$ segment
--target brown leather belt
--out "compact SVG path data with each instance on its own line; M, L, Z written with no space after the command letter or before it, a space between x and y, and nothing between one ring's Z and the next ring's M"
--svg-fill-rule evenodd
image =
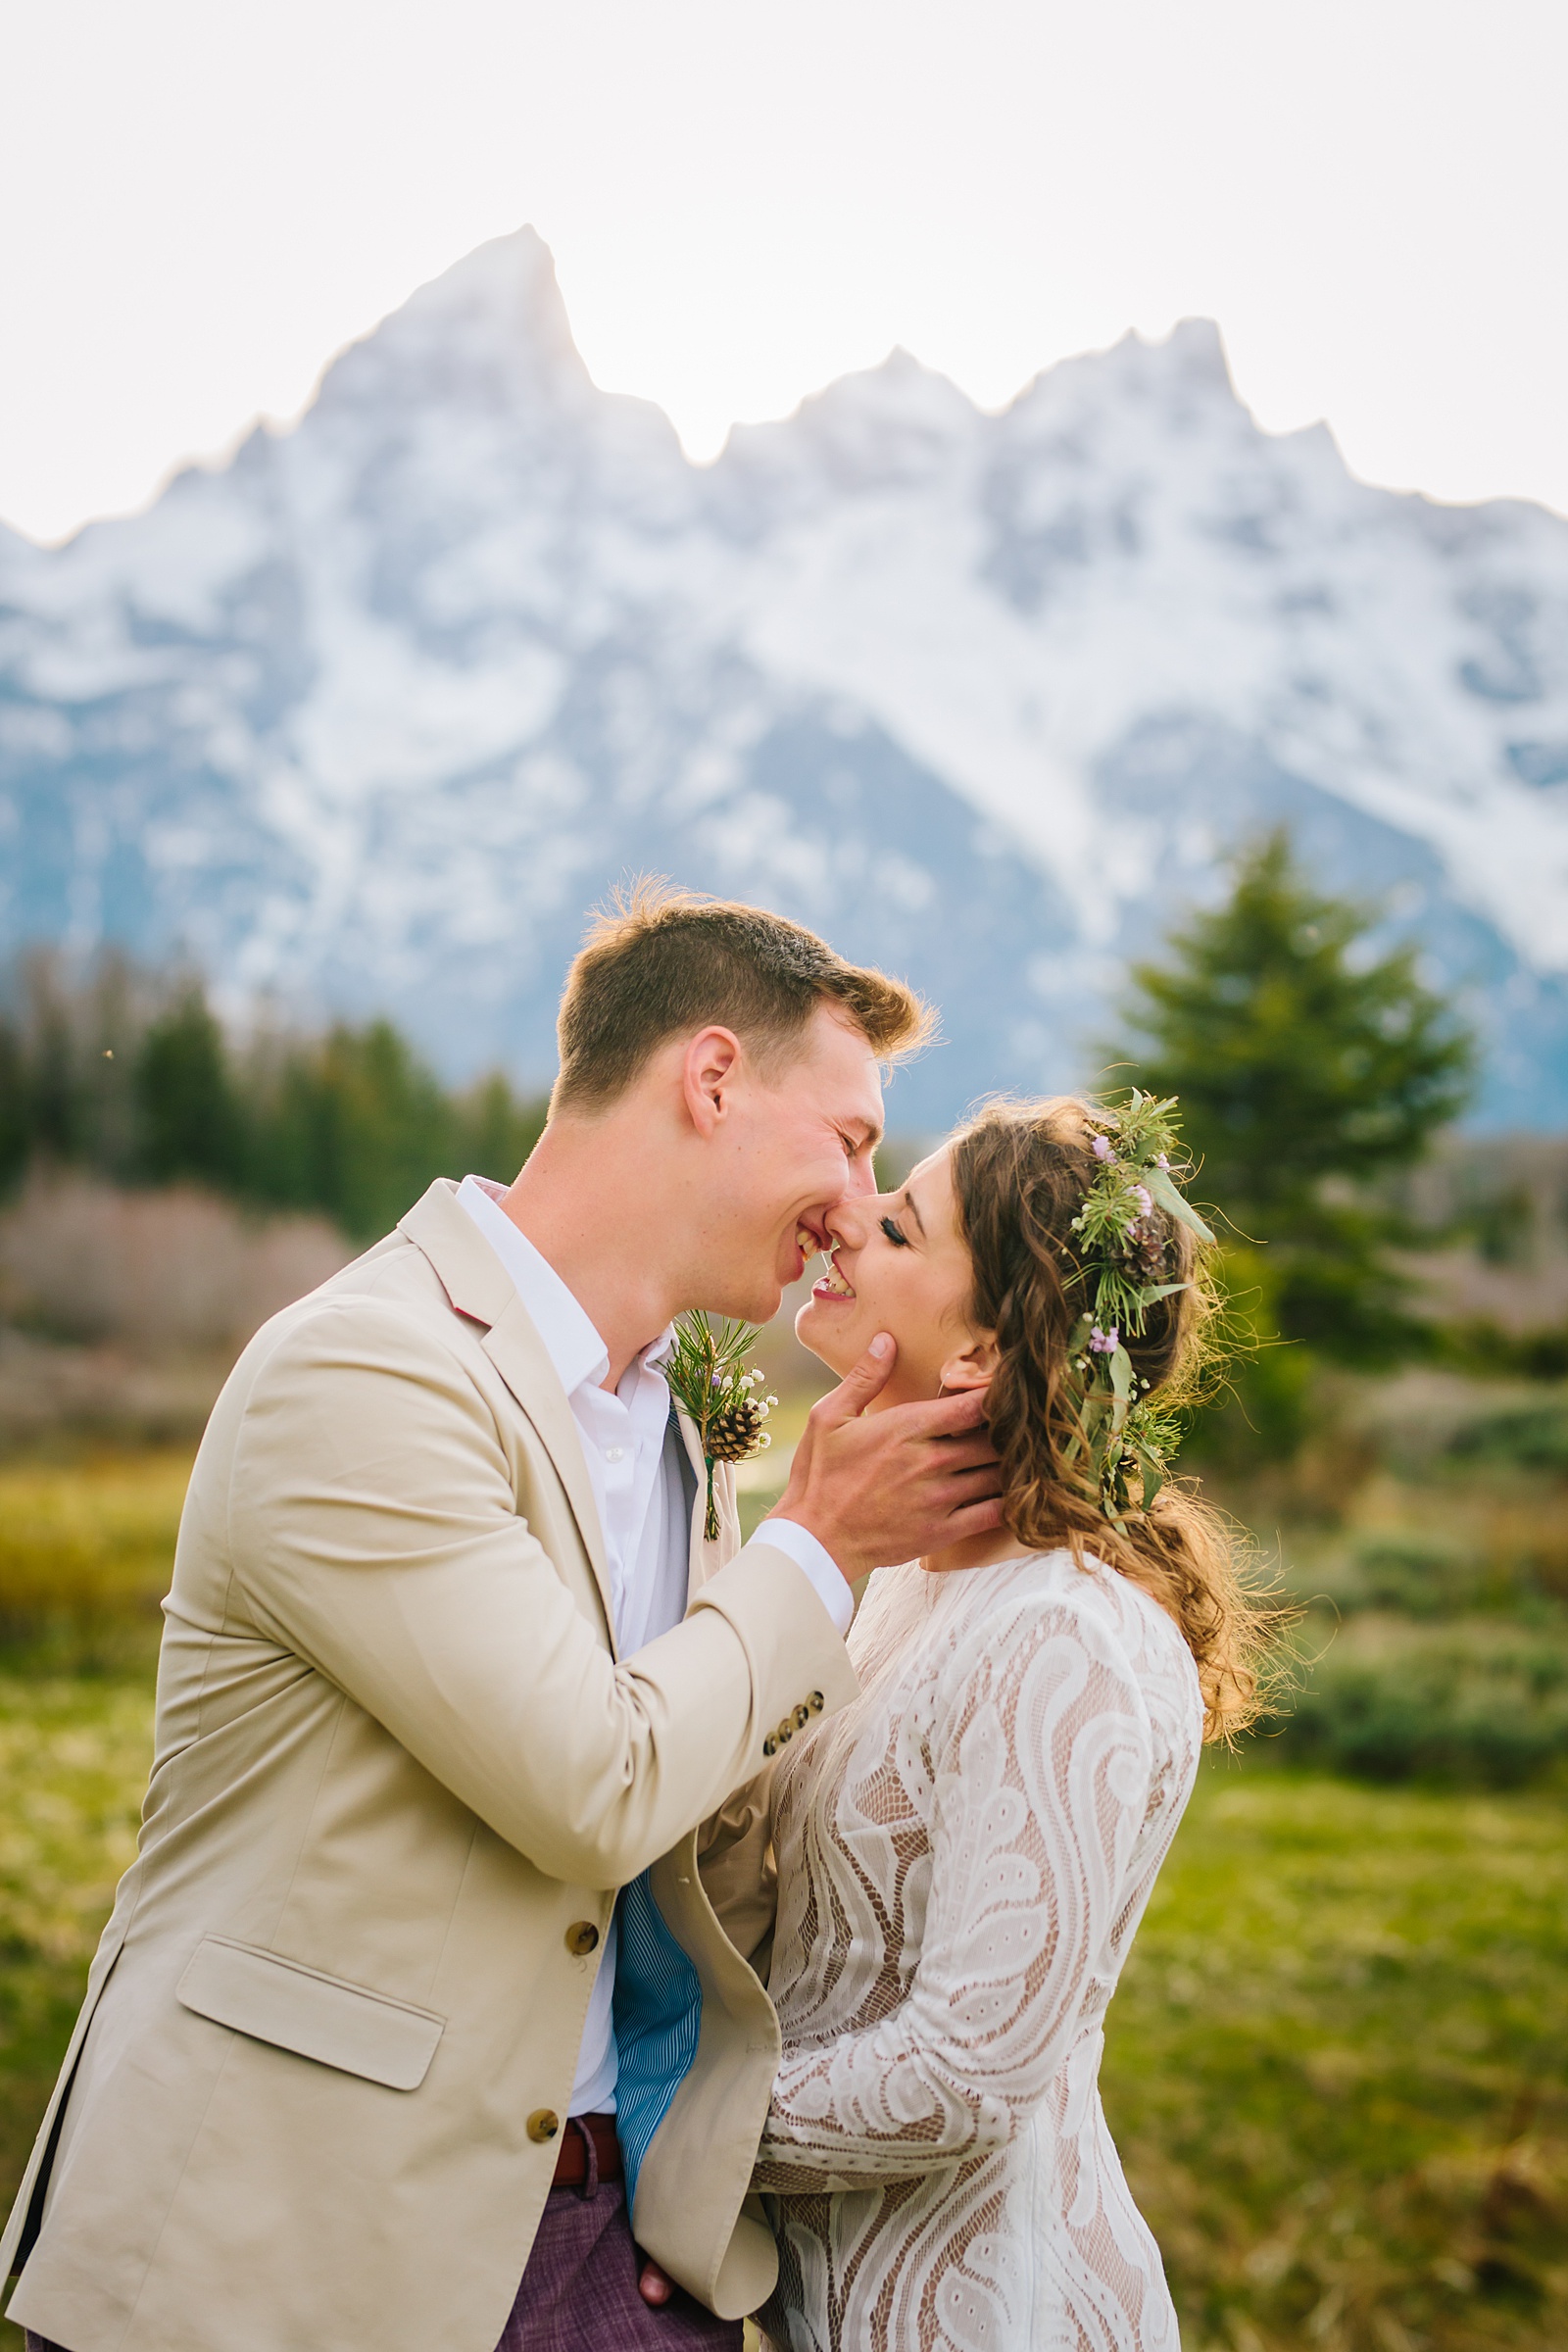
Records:
M554 2187L581 2187L602 2180L619 2180L624 2175L614 2114L592 2113L568 2118L564 2130L553 2180Z

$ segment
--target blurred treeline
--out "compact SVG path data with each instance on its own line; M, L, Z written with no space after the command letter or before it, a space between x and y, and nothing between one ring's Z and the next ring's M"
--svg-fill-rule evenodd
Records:
M238 1040L217 1018L198 977L152 974L110 953L81 972L50 953L36 953L15 966L0 997L0 1196L39 1164L90 1173L122 1187L194 1185L269 1209L318 1212L356 1240L368 1241L387 1231L434 1176L473 1170L511 1181L545 1121L544 1101L519 1095L500 1072L460 1091L447 1090L391 1022L336 1023L318 1035L263 1026Z

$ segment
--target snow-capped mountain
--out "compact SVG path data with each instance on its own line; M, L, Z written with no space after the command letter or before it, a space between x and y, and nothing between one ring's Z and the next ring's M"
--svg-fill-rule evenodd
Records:
M296 428L255 431L224 468L185 470L145 515L94 525L55 552L0 531L0 949L41 938L195 956L234 1007L264 990L311 1011L390 1009L454 1073L499 1057L527 1079L549 1075L555 992L588 906L638 869L772 905L917 981L943 1007L946 1044L898 1080L896 1118L935 1124L981 1089L1081 1077L1127 956L1151 952L1180 905L1212 894L1226 848L1283 818L1325 881L1383 897L1391 929L1414 931L1488 1033L1487 1119L1539 1127L1568 1116L1568 523L1520 503L1452 510L1353 482L1325 430L1266 436L1237 401L1211 325L1057 366L995 416L904 355L832 387L784 423L737 430L714 466L693 467L659 411L595 389L573 347L546 248L527 230L481 248L340 358Z

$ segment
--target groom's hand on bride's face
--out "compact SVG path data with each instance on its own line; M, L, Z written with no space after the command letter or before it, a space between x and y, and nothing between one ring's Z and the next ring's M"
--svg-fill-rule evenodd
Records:
M813 1407L775 1514L805 1526L825 1547L851 1584L877 1566L915 1557L1000 1527L1002 1484L997 1458L985 1430L983 1389L903 1405L861 1418L893 1371L897 1350L892 1339L883 1333L839 1386Z

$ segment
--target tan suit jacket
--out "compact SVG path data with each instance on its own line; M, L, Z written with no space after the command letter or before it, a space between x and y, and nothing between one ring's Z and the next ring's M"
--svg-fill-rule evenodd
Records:
M703 1994L697 2055L644 2159L635 2204L639 2239L674 2277L726 2317L754 2308L772 2285L773 2242L746 2191L779 2052L772 2009L712 1906L731 1832L693 1834L763 1767L763 1740L800 1709L834 1710L856 1688L843 1643L805 1575L782 1553L754 1544L740 1560L731 1483L721 1482L724 1534L709 1546L694 1526L691 1606L683 1623L624 1662L615 1656L602 1540L577 1433L560 1381L504 1270L443 1181L368 1255L264 1328L235 1366L202 1443L182 1518L159 1674L155 1754L138 1858L121 1886L73 2042L2 2250L30 2245L10 2316L79 2352L494 2352L548 2193L589 1997L617 1889L652 1864L655 1900L696 1969Z

